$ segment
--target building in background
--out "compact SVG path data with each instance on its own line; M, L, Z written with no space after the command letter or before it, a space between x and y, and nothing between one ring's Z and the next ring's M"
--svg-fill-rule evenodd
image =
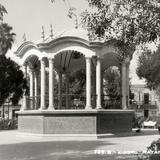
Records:
M131 91L130 98L130 109L134 109L137 116L142 116L146 118L144 119L148 119L150 118L154 120L156 119L157 121L157 118L160 112L160 96L156 94L157 93L153 90L150 90L146 85L146 81L143 79L139 79L139 78L136 73L137 65L138 67L138 58L141 53L137 50L133 55L130 65L130 87Z
M18 115L17 116L16 111L19 111L21 106L22 100L18 103L20 104L14 105L13 106L10 102L6 101L7 102L3 104L0 108L0 119L4 118L5 119L16 119Z
M158 115L160 110L159 107L160 101L159 97L154 90L149 90L151 89L147 88L145 84L133 84L135 85L131 85L130 104L130 109L134 109L137 115L138 116L142 116L146 119L157 120Z

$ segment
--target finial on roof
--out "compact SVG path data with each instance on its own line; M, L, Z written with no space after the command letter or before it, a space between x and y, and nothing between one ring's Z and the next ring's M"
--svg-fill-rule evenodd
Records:
M44 26L42 26L42 36L43 42L45 39L45 35L44 30Z
M68 17L72 19L74 16L75 20L75 27L77 30L78 26L78 18L76 12L76 8L72 7L70 7L68 13Z
M76 15L75 23L75 27L77 30L78 26L78 19Z
M24 33L22 38L24 43L25 41L26 43L26 34Z
M53 38L53 31L52 24L50 24L50 28L51 30L50 31L50 36L52 40Z

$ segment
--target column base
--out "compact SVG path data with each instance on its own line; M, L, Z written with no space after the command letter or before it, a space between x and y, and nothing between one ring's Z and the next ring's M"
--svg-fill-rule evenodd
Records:
M122 109L125 110L127 109L127 106L123 106Z
M97 106L96 109L103 109L102 106Z
M28 109L26 108L21 108L20 111L24 111Z
M54 106L49 106L47 110L55 110Z
M87 106L86 105L85 110L91 110L94 109L90 106Z
M25 95L23 98L23 102L22 106L20 110L22 111L27 110L27 99Z
M47 109L43 106L42 106L37 110L45 110Z

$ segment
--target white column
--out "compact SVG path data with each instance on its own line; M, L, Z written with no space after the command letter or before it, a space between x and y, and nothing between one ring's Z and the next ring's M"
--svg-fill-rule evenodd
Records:
M34 83L35 87L34 94L36 98L38 95L38 87L37 89L38 85L38 77L37 73L35 73L34 78Z
M69 106L69 76L67 72L66 74L66 107L68 110Z
M23 111L23 110L27 110L27 98L24 92L23 98L22 105L20 110Z
M27 65L25 63L24 68L24 77L27 78Z
M102 108L101 103L101 63L100 58L97 58L96 71L96 91L97 99L96 108L98 109Z
M86 58L86 105L85 109L92 109L91 104L91 58L87 57Z
M36 70L34 77L34 84L35 88L34 92L35 98L34 100L35 104L35 109L37 109L38 105L38 74Z
M126 99L126 63L124 62L122 62L122 66L121 77L122 75L121 79L122 77L121 84L122 98L122 104L121 102L122 106L122 109L126 109L127 108Z
M48 109L50 110L54 110L54 59L53 58L49 58L49 105Z
M34 73L33 69L30 68L30 109L34 109L34 105L33 107L34 103Z
M23 111L23 110L27 110L27 100L26 91L24 91L23 98L22 105L20 110ZM27 64L26 64L22 67L24 67L24 76L27 80Z
M59 101L58 108L60 109L62 106L62 74L60 70L60 73L57 75L59 75L59 79L58 90L58 97Z
M101 71L101 105L104 105L104 97L105 99L104 94L104 90L103 77L103 71Z
M129 107L129 61L126 65L126 89L127 101L126 99L127 103L127 107Z
M97 105L97 100L96 87L96 69L95 67L92 71L92 75L91 78L92 76L92 81L91 82L93 87L91 93L92 91L93 97L93 102L92 105L93 103L92 109L94 107L95 110Z
M46 77L45 72L45 62L43 58L40 60L41 66L41 103L40 110L42 110L46 108L45 103L45 92L46 88L45 77Z

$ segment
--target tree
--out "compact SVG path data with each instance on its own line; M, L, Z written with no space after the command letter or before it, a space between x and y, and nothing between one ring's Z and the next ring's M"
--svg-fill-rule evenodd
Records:
M85 89L84 89L86 81L84 80L86 80L85 71L84 69L80 69L80 70L74 72L70 74L69 78L70 88L71 94L82 94L84 93Z
M12 31L12 27L10 26L6 23L1 23L0 26L0 40L1 52L0 54L6 54L9 48L10 50L12 46L12 45L14 41L14 39L15 33L10 32Z
M156 40L160 35L160 1L158 0L102 0L87 0L90 8L85 10L81 15L81 21L82 27L88 30L90 40L101 39L108 41L111 40L115 40L114 44L118 49L120 54L123 58L127 56L132 56L132 55L138 45L139 46L144 47L148 42L152 42ZM76 11L71 8L75 8L70 5L69 11L69 15L73 15L70 13ZM52 3L56 0L51 0ZM64 2L69 0L63 0Z
M7 12L4 6L0 4L0 54L6 54L9 48L10 50L14 41L15 33L12 32L12 27L8 25L9 24L3 22L3 15L7 13Z
M8 12L6 10L0 3L0 50L1 48L0 53L0 106L8 99L10 99L13 104L19 103L18 102L21 97L22 97L24 90L28 91L26 80L24 77L23 73L20 69L20 66L19 66L9 58L6 58L5 54L7 53L8 49L10 49L12 46L14 39L15 33L12 33L12 27L7 24L8 23L3 23L3 15Z
M3 15L7 13L7 11L4 6L0 4L0 20L3 21Z
M144 46L143 45L149 42L155 41L160 34L160 2L157 0L107 0L109 1L101 0L88 0L89 6L93 9L87 10L82 13L82 23L83 27L87 29L90 34L90 38L93 39L100 38L104 40L110 40L114 39L117 40L117 46L121 52L122 56L126 56L131 53L129 53L130 48L134 51L138 45Z
M112 100L120 100L121 95L120 92L120 74L117 69L111 68L110 68L106 70L104 74L105 83L104 86L104 90L107 94L111 101Z
M0 55L0 90L0 106L4 103L6 99L10 98L10 99L13 104L17 104L20 98L22 98L23 92L23 90L28 89L27 85L27 81L26 80L24 77L23 72L21 71L19 66L14 62L8 58L5 57L5 55Z
M157 50L153 52L151 50L143 51L138 60L138 66L136 71L138 76L142 79L143 77L146 80L147 84L148 87L153 89L157 89L156 90L160 87L160 69L159 71L160 65L160 48L159 46Z

